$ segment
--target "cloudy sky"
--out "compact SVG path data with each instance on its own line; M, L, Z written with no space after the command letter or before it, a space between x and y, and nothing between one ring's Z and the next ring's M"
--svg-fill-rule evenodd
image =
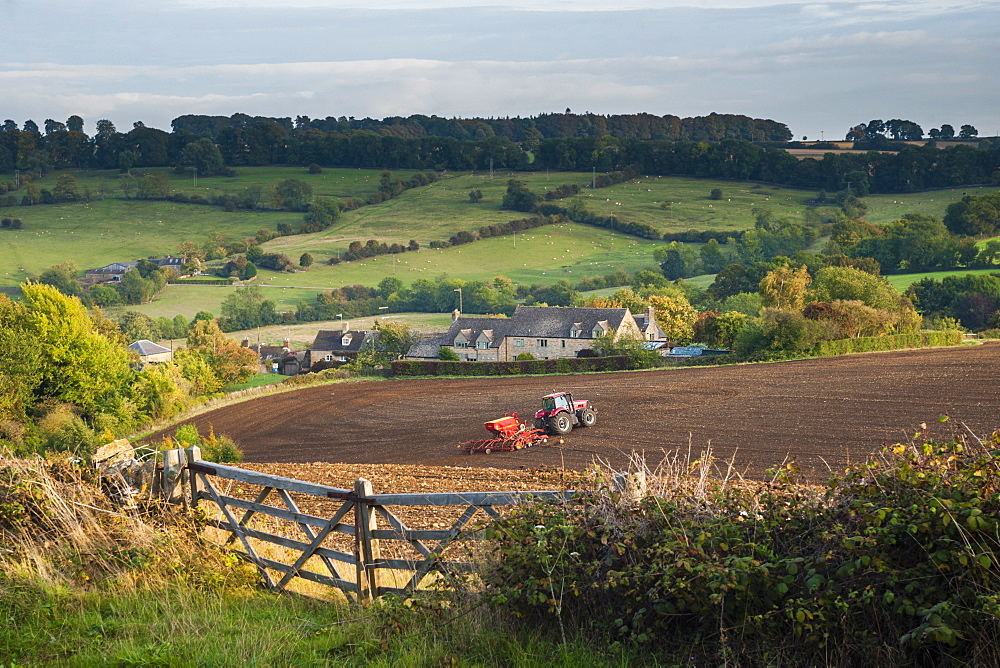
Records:
M573 112L702 115L713 112L743 114L787 123L795 137L841 139L850 126L876 118L912 120L927 130L945 123L975 125L982 137L1000 132L1000 93L996 61L1000 51L1000 0L813 2L754 0L401 0L237 0L0 0L0 119L45 121L81 114L90 133L98 119L108 118L125 131L137 120L169 131L170 120L184 113L376 117L419 113L446 116L526 116L572 108Z

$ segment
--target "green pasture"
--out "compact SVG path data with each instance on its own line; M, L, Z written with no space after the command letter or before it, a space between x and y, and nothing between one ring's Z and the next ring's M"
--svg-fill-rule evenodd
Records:
M25 227L21 231L0 230L0 285L16 285L54 265L69 260L76 262L80 269L100 267L116 261L133 261L148 257L160 257L177 252L179 244L184 241L205 242L210 232L218 232L227 238L246 238L262 228L274 229L278 222L286 221L298 225L302 214L273 212L224 212L221 208L165 202L147 202L108 199L87 203L0 208L0 216L21 218Z
M965 195L983 195L998 189L994 187L961 187L901 195L897 194L888 194L868 195L861 200L869 207L864 219L873 223L880 223L895 220L909 213L934 216L942 220L949 205L960 200Z
M331 266L324 264L329 255L319 248L310 245L307 236L299 238L303 245L283 251L296 259L303 250L312 253L317 261L308 271L288 274L261 270L257 280L266 285L326 288L357 284L374 286L387 277L394 276L407 285L420 278L433 279L443 274L465 280L482 280L503 274L518 283L553 283L563 278L575 282L586 276L605 275L621 267L630 272L655 267L652 251L663 242L627 237L601 229L571 223L537 228L528 232L482 240L460 246L439 250L422 248L418 251L377 257Z
M508 236L437 252L426 248L431 241L446 239L456 233L528 215L498 209L510 178L521 180L539 195L565 184L588 185L593 175L586 172L505 173L458 173L428 186L407 191L395 199L342 214L334 226L319 233L276 238L265 245L267 252L284 252L295 260L308 250L318 261L308 272L288 275L262 271L261 281L283 287L327 288L356 283L371 285L392 274L406 282L443 273L470 281L502 274L520 282L547 282L605 273L620 265L631 271L653 265L649 249L657 244L585 226L570 225L556 236L551 227L515 236ZM202 242L214 231L229 239L242 239L286 221L296 227L302 217L298 213L257 211L228 213L217 207L121 200L117 171L73 170L81 190L90 190L92 202L0 208L0 215L22 218L25 230L0 230L0 287L12 287L58 263L72 259L82 269L176 252L181 241ZM595 190L559 201L567 206L575 199L594 212L652 225L664 231L747 229L753 224L753 210L766 206L782 216L800 217L815 192L747 183L675 177L640 177L632 182ZM298 178L312 185L317 197L361 197L377 189L381 170L329 169L314 175L299 167L239 168L235 177L198 177L196 191L191 171L179 176L166 167L153 170L167 174L175 191L205 194L257 185L265 189L281 179ZM912 212L943 216L946 206L968 193L987 192L986 188L958 188L917 194L868 196L869 220L879 223ZM350 242L370 240L404 244L414 238L425 248L419 252L388 256L329 267L322 263L345 250ZM51 173L36 183L43 188L53 188L59 174ZM472 205L467 194L473 187L483 191L483 201ZM713 187L722 190L721 200L708 199ZM402 178L413 172L393 172Z
M184 174L176 174L172 168L137 168L132 170L133 175L140 176L147 173L166 175L170 182L171 191L192 195L199 194L207 199L213 194L240 191L251 186L260 186L266 195L269 189L279 181L287 179L297 179L309 184L315 196L344 198L364 196L378 190L381 170L346 168L328 168L317 174L309 174L305 167L237 167L235 176L195 176L192 168L186 168ZM75 176L81 193L86 189L90 190L92 199L111 198L123 198L120 182L121 174L120 170L67 170L51 172L33 182L40 188L53 190L60 174L69 173ZM413 170L393 171L394 176L405 178L413 174Z
M1000 267L992 269L976 270L965 270L963 269L947 271L892 275L886 276L889 283L899 291L903 293L913 284L926 278L930 278L939 281L946 277L955 276L997 274L1000 273Z
M681 232L693 229L700 231L735 231L753 228L755 209L767 208L779 217L800 218L806 209L806 201L815 197L816 192L742 182L676 177L643 176L633 181L591 191L588 189L575 198L580 200L587 209L603 215L615 215L623 220L650 224L663 232ZM719 200L710 199L711 190L718 188L723 194Z
M190 319L200 311L207 311L217 316L221 314L221 304L226 297L238 288L234 286L192 285L168 285L152 302L140 305L133 305L108 309L109 314L113 316L124 310L133 310L142 312L152 317L173 317L180 314ZM274 300L279 311L294 311L297 304L302 301L314 301L318 290L299 289L290 287L263 288L263 293L266 299Z
M241 341L246 337L252 344L279 345L287 339L293 349L300 350L309 348L320 330L339 330L344 325L342 320L331 320L287 325L276 325L254 329L231 332L227 335L236 340ZM451 315L446 313L387 313L379 316L350 319L347 323L352 330L372 330L376 320L383 321L399 322L414 330L427 333L447 331L451 323Z
M532 190L541 193L565 184L589 182L590 176L580 173L529 173L512 175L508 173L491 179L489 175L467 174L447 177L425 187L408 190L395 198L375 206L369 206L343 213L334 226L316 234L274 239L265 246L268 250L297 255L306 250L314 254L336 255L345 250L351 241L374 239L381 242L406 244L413 238L424 246L435 240L445 240L460 231L471 231L487 225L500 224L526 217L530 214L499 209L510 177L525 181ZM483 200L476 204L470 203L468 195L473 188L483 191Z

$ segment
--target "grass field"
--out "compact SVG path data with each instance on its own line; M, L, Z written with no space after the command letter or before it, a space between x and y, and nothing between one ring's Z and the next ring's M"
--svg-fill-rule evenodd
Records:
M253 344L278 345L287 339L293 349L300 350L310 347L318 331L323 330L340 330L344 323L340 320L332 320L288 325L278 325L228 333L228 336L241 341L246 337ZM446 331L451 323L451 315L444 313L391 313L384 315L352 319L348 320L348 326L355 330L372 330L375 320L399 322L414 330L427 333Z
M891 275L886 277L889 283L902 293L906 291L911 285L925 278L931 278L939 281L946 277L951 276L979 275L1000 273L1000 267L984 270L961 270L921 273L909 274Z
M626 237L609 231L576 224L564 224L537 228L526 233L482 240L470 244L439 250L424 248L418 251L378 257L331 266L322 264L329 256L311 245L305 237L299 238L301 245L283 251L295 258L308 249L318 260L308 271L290 274L261 270L258 280L269 285L331 287L356 284L377 285L383 278L394 275L408 285L418 278L434 278L442 274L466 280L478 280L504 275L519 283L552 283L563 278L574 282L585 276L609 274L620 266L631 272L656 265L651 253L661 242Z
M593 176L582 171L495 174L465 173L451 176L428 186L407 191L394 200L344 213L334 226L320 233L277 238L264 246L267 251L285 253L295 259L308 250L318 261L307 273L277 275L262 270L260 281L286 288L294 286L324 288L357 283L372 285L392 273L405 281L444 274L470 280L503 274L519 282L546 282L603 273L619 265L631 271L653 264L649 250L657 244L577 225L518 235L516 253L513 236L488 240L454 249L400 254L394 262L387 256L333 267L320 264L355 240L405 243L414 238L425 247L433 240L446 239L457 232L505 222L526 215L498 209L510 177L522 180L537 194L570 183L586 185ZM22 218L25 230L0 232L0 287L12 287L62 261L74 260L81 269L176 252L181 241L203 242L211 231L229 238L246 238L262 228L273 229L280 221L298 225L301 214L284 212L226 212L217 207L122 200L115 171L74 171L81 190L88 188L96 199L89 203L3 208L0 215ZM745 183L670 177L642 177L633 182L582 193L560 201L566 206L576 198L592 211L652 225L665 232L689 230L739 230L753 226L753 210L766 206L782 216L800 217L814 192ZM149 170L167 173L174 190L205 195L257 185L265 189L282 178L298 178L312 185L317 197L361 197L377 188L380 170L326 169L314 176L297 167L240 168L235 177L198 178L196 190L192 174L177 175L167 169ZM988 189L952 189L911 195L881 195L865 197L871 222L881 222L912 212L942 216L947 206L967 192L984 192ZM481 203L470 204L467 192L478 187L485 194ZM223 297L200 292L194 302L219 303ZM36 183L43 188L53 188L58 174L52 173ZM708 199L713 187L723 191L720 200ZM412 172L395 172L403 178Z
M0 230L0 286L14 286L56 264L72 259L82 269L97 267L117 261L131 261L176 253L182 241L204 242L212 231L226 238L246 238L262 228L273 230L281 221L297 226L303 217L300 213L264 211L240 211L229 213L218 207L158 201L122 200L117 184L118 171L73 171L81 189L90 188L94 201L83 203L0 208L0 216L21 218L25 227L19 231ZM282 178L301 178L314 186L314 194L335 197L362 197L377 189L380 171L340 169L310 176L301 168L247 168L240 171L237 177L199 178L197 192L191 185L189 177L178 177L167 169L153 170L168 173L174 190L208 196L214 191L243 189L249 185L269 186ZM53 188L58 174L52 173L35 183L42 188ZM103 200L99 195L102 179L107 194Z

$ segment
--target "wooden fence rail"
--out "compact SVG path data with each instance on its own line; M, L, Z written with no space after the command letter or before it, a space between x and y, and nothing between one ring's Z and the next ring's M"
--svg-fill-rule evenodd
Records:
M478 516L500 517L497 507L542 500L567 500L571 493L558 491L407 494L374 494L370 481L358 478L353 489L344 489L203 461L197 446L186 450L165 452L162 489L165 496L206 511L209 526L221 531L225 544L255 565L272 591L286 590L295 578L333 587L355 602L369 601L387 593L410 594L432 582L442 581L449 587L460 587L459 574L473 571L473 563L447 559L444 553L461 539L477 538L469 523ZM447 529L409 527L403 516L407 511L416 518L421 507L454 507L458 515ZM302 499L323 508L323 516L299 510Z

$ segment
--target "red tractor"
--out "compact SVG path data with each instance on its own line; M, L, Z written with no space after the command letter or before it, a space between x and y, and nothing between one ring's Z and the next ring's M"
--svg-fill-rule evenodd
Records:
M542 397L542 409L536 412L535 419L535 429L544 430L555 435L564 435L570 432L574 426L583 427L590 427L597 423L597 413L588 400L582 400L574 401L571 394L567 392L557 392Z

